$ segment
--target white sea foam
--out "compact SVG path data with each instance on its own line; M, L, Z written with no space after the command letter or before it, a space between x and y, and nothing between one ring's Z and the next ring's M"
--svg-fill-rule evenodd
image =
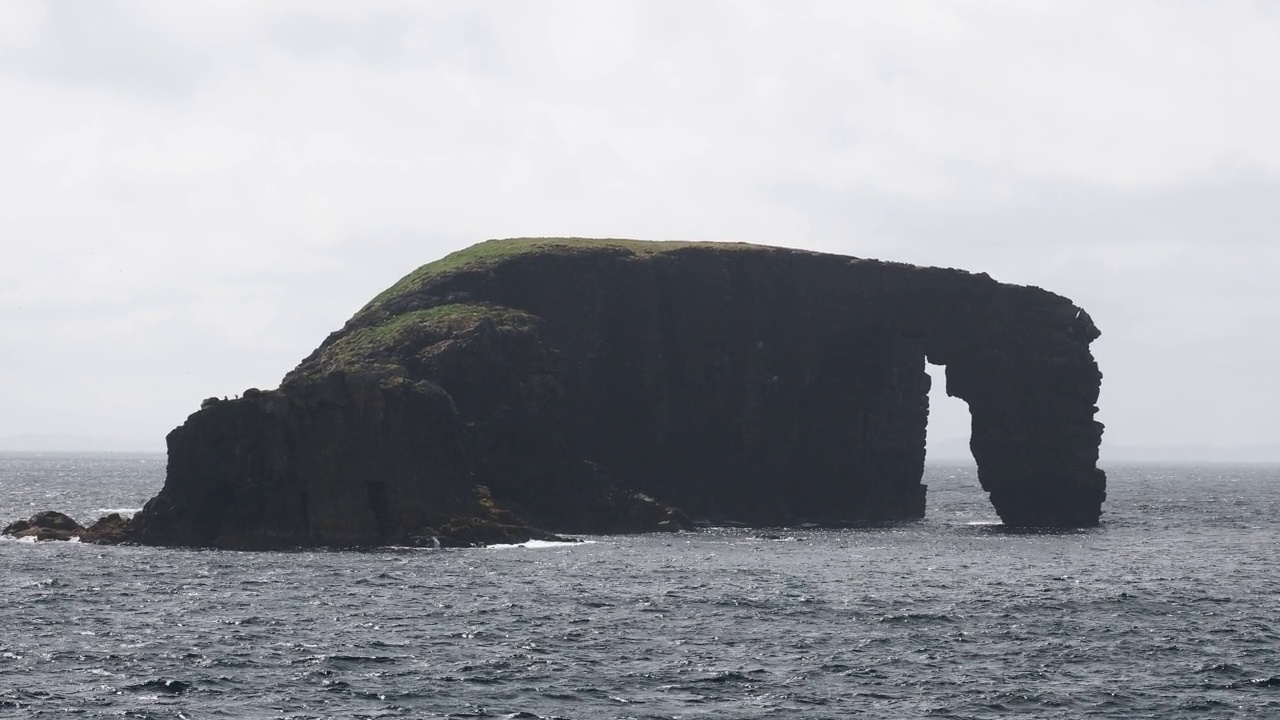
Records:
M501 549L524 548L535 549L544 548L567 547L573 547L585 544L592 544L597 541L586 540L570 542L552 541L546 541L533 539L523 543L513 544L498 544L486 546L484 549Z
M108 515L113 513L117 513L123 516L131 516L141 511L141 508L98 508L96 512Z

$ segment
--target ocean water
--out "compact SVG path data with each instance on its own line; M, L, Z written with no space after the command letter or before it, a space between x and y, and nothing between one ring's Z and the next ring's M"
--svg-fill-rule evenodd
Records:
M887 529L833 531L716 529L690 534L590 538L585 544L462 550L252 553L0 541L0 717L169 718L1280 718L1280 467L1109 466L1110 496L1102 528L1051 534L1002 533L970 467L929 467L929 516L921 522ZM163 456L41 456L0 454L0 519L6 522L46 508L63 509L85 523L108 511L138 507L163 483Z

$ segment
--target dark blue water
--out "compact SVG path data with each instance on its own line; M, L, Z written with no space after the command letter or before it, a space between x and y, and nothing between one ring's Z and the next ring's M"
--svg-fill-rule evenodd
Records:
M715 530L694 534L595 538L583 545L450 551L243 553L0 541L0 717L246 718L555 717L578 718L1076 718L1280 718L1280 469L1260 467L1109 467L1111 491L1103 528L1052 535L1004 535L969 468L930 468L929 518L911 526L882 530L781 532L781 539L761 539L759 531ZM0 519L8 521L48 507L64 509L86 522L109 510L139 507L163 482L162 456L0 456Z

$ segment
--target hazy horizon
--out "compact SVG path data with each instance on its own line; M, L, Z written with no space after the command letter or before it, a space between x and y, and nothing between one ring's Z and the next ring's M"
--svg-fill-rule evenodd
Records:
M1211 464L1280 465L1280 445L1234 447L1152 448L1108 448L1104 442L1103 453L1098 464L1105 469L1109 465L1144 464ZM167 452L163 446L149 447L115 443L100 438L73 436L37 436L35 443L31 442L33 436L0 436L0 454L19 455L116 455L163 456ZM975 464L967 449L967 438L947 438L941 452L930 449L925 464L941 466Z

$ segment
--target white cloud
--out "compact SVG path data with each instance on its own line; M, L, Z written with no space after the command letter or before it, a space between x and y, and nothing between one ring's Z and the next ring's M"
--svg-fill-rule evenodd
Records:
M0 94L14 111L0 117L0 322L13 329L0 350L4 385L0 435L34 423L50 433L94 424L105 413L70 382L129 387L137 432L158 437L205 396L269 385L374 293L414 266L473 241L495 236L563 234L746 240L989 270L1000 279L1043 284L1085 303L1106 332L1098 350L1108 364L1108 421L1117 435L1149 439L1154 390L1137 374L1146 343L1235 348L1242 358L1276 357L1258 338L1260 324L1274 318L1274 213L1266 210L1280 174L1280 10L1263 3L956 2L952 3L717 2L549 3L137 2L11 2L0 7ZM1192 437L1203 425L1188 412L1160 419L1170 437ZM1201 361L1166 356L1171 381L1195 383ZM1261 431L1242 422L1227 425L1241 433Z

